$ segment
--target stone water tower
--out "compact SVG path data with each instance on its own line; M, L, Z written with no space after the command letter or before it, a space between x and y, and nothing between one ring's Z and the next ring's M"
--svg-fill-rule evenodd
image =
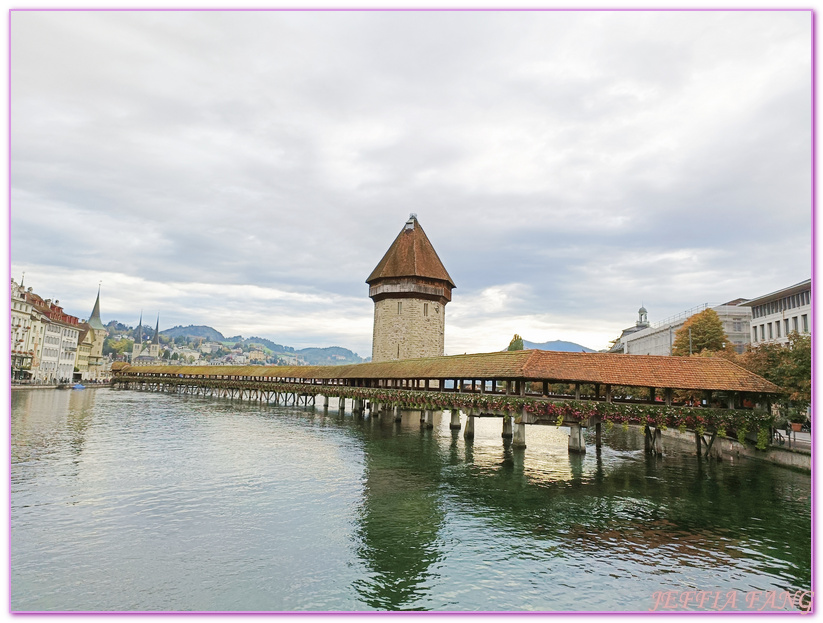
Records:
M375 303L372 357L373 362L424 357L443 356L444 349L445 306L451 299L451 292L455 285L419 223L415 214L411 214L403 229L366 281L370 285L369 295Z

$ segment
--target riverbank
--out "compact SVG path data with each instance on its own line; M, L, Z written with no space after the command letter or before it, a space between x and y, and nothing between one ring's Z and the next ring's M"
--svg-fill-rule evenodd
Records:
M765 462L806 472L811 472L811 452L803 449L771 446L765 450L758 450L751 444L741 444L738 440L728 437L724 438L716 437L708 456L717 460L734 462L743 459ZM695 433L691 431L682 433L678 430L667 429L662 432L664 456L671 452L690 454L695 454ZM638 433L642 438L642 427L636 426Z

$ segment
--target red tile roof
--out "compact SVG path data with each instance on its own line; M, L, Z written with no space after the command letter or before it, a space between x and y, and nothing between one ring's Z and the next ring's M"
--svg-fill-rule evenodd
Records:
M366 281L370 284L381 279L388 279L404 277L417 277L445 281L454 289L454 283L442 263L428 238L415 217L411 217Z
M169 374L249 376L312 379L519 379L535 381L597 383L616 385L696 390L737 391L760 393L778 393L780 388L766 380L722 358L625 355L598 353L577 353L525 350L428 358L335 366L150 366L126 367L123 372L156 372Z

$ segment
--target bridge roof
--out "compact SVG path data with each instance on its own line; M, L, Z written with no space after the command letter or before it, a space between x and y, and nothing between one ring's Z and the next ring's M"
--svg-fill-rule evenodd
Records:
M604 353L577 353L530 350L448 356L337 366L140 366L123 368L128 372L145 371L171 374L252 376L327 380L339 379L520 379L535 381L596 383L616 385L697 390L736 391L760 393L778 393L780 388L768 381L722 358L608 354Z

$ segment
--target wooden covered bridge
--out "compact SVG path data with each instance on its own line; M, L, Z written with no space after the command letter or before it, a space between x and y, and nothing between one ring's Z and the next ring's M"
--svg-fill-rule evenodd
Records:
M461 429L461 410L466 418L464 436L473 437L475 417L502 417L504 436L512 436L514 446L525 446L525 424L561 425L570 427L569 451L586 452L581 428L594 425L599 448L601 422L645 424L647 451L662 452L661 428L670 427L694 430L697 449L710 448L715 435L756 433L759 428L771 426L770 401L781 388L722 358L575 353L528 350L437 357L335 366L146 366L112 365L114 387L231 398L277 404L314 405L317 397L322 395L327 409L330 397L336 397L341 412L349 398L352 412L361 415L368 409L373 417L390 413L398 420L401 410L420 410L422 424L432 427L434 410L450 410L452 429Z

